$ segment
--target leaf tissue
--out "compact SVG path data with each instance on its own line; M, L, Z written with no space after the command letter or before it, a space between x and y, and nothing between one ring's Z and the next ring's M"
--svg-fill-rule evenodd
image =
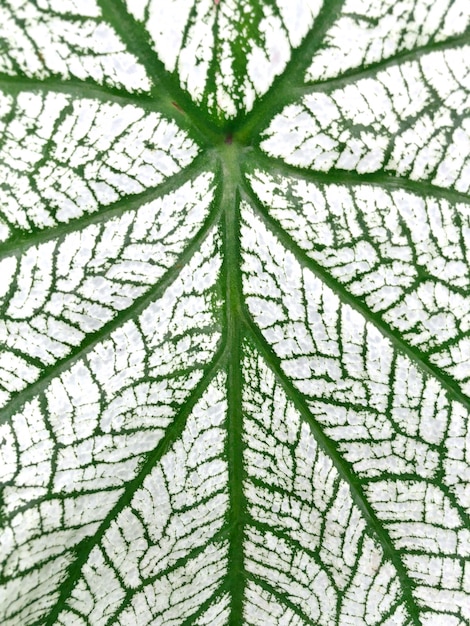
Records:
M0 625L11 626L469 626L470 609L470 2L459 0L0 0Z

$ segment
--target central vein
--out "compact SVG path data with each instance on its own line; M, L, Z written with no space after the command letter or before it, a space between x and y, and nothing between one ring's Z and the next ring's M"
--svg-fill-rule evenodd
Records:
M242 398L241 351L242 332L241 327L241 292L239 218L239 200L238 189L240 173L239 168L239 147L232 143L226 143L221 149L223 180L223 230L226 307L226 333L228 420L228 429L227 452L228 456L230 505L229 512L229 558L230 568L228 576L231 599L230 624L240 624L242 620L244 587L245 580L243 566L243 522L245 507L245 500L243 490Z

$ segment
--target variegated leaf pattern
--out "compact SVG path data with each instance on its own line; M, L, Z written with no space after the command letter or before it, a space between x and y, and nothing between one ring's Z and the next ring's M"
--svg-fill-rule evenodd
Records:
M470 624L470 11L466 0L295 0L170 0L0 0L0 623L6 626L464 626Z

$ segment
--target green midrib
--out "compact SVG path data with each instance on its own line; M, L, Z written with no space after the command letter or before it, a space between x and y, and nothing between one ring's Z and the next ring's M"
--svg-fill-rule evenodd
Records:
M229 623L233 626L239 626L242 622L245 581L243 562L243 548L245 500L243 489L244 475L243 465L242 422L242 375L241 370L242 352L241 348L242 336L241 322L242 316L242 283L240 271L239 195L238 190L240 178L239 161L239 148L237 144L225 143L220 147L220 156L222 163L222 181L223 189L222 198L223 220L224 274L226 303L227 397L228 404L227 425L227 451L229 482L229 512L228 516L229 534L229 557L228 588L230 592L230 616Z

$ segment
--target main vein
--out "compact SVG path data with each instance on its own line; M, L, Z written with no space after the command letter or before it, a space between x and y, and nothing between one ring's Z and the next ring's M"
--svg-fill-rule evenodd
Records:
M242 404L241 343L242 339L241 324L241 289L239 235L238 192L239 170L237 148L233 145L227 145L222 149L223 185L223 235L225 255L224 263L225 271L227 365L228 434L227 446L229 477L230 506L229 513L229 535L230 539L229 556L229 586L231 598L230 625L237 626L242 622L244 587L245 578L243 568L243 519L245 507L245 499L243 491L243 477Z

